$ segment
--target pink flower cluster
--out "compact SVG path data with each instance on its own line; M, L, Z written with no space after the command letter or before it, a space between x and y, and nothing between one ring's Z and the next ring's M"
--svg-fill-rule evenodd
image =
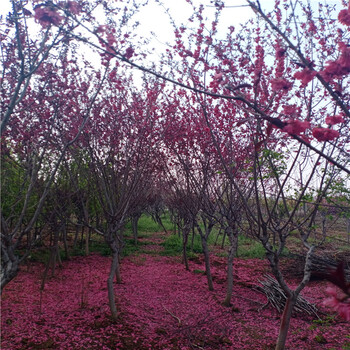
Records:
M336 139L338 136L339 138L339 132L335 130L327 128L324 128L318 127L313 129L312 134L318 141L330 141Z
M286 122L287 124L282 130L290 134L299 135L304 132L305 132L306 129L310 128L310 122L306 121L294 120L289 120Z
M344 122L344 118L340 115L336 115L334 116L330 116L326 117L326 124L327 124L331 126L337 124L343 123Z
M323 71L322 72L323 77L328 81L332 79L332 77L340 77L349 73L350 73L350 47L349 47L344 43L339 43L341 54L339 58L337 60L333 61L329 61L327 65Z
M277 78L271 80L271 87L273 91L278 92L283 91L281 92L286 92L290 90L294 84L283 78Z
M126 59L130 59L133 55L134 53L134 49L132 47L128 47L126 50L124 55Z
M329 296L323 303L323 305L328 306L335 310L339 315L341 317L347 321L350 321L350 297L345 295L343 292L341 295L339 295L335 286L334 286L326 288L326 292Z
M78 15L81 10L81 8L79 4L75 1L68 1L66 6L69 11L73 14Z
M317 72L308 68L304 68L303 70L294 74L294 78L301 80L302 85L305 86L312 80L317 73Z
M45 28L51 25L52 24L58 26L61 22L63 18L55 9L52 9L48 7L44 7L40 6L35 9L35 14L34 18Z
M350 26L350 4L348 9L344 9L339 12L338 17L339 22L340 22L345 25Z

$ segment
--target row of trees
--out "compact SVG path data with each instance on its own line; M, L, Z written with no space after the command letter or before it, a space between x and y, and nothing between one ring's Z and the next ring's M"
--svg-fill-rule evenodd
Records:
M238 30L230 27L224 40L218 29L220 14L226 10L223 2L216 2L215 20L208 27L204 6L193 7L192 28L175 28L176 45L164 53L158 66L146 67L141 60L148 55L136 37L130 24L138 6L126 7L97 1L89 4L74 1L40 4L25 8L21 2L12 1L12 11L1 26L2 76L1 80L2 186L1 219L1 289L15 277L20 265L46 233L52 233L51 248L53 263L57 257L60 237L67 246L67 223L73 223L102 235L112 252L112 262L107 284L112 317L117 317L113 282L120 281L119 258L123 243L123 228L128 219L136 221L146 207L160 201L174 213L182 233L184 260L186 265L186 243L193 227L201 238L209 290L213 289L210 267L210 256L207 243L214 225L220 225L229 239L227 305L231 301L233 280L233 263L240 231L248 232L262 243L275 278L288 297L276 349L284 349L291 314L298 296L310 279L312 253L324 241L327 230L318 226L318 212L336 182L344 182L348 174L349 108L349 65L348 30L350 10L342 10L337 21L330 6L320 6L318 15L300 1L284 5L283 13L279 1L271 14L264 13L258 2L247 2L257 16ZM290 235L297 235L306 255L304 276L294 291L289 287L279 267L280 257ZM91 54L100 53L100 69L80 56L83 44L88 46ZM142 84L134 84L131 67L144 71ZM95 12L102 7L107 23L97 23ZM36 21L38 32L27 29ZM305 207L306 198L312 198L312 206Z

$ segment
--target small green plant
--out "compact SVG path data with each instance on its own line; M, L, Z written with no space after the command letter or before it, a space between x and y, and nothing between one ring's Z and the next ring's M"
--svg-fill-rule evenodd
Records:
M164 250L163 255L174 256L183 254L182 253L183 249L183 245L182 238L177 235L172 235L168 236L162 244L164 246ZM202 253L202 249L201 240L200 236L197 234L194 238L192 247L192 234L189 236L186 248L187 253L188 257L192 257L197 255L196 254Z
M350 341L350 335L346 335L348 336L345 336L345 338L349 339L349 340L348 340L343 344L342 349L345 350L350 350Z
M103 241L99 241L101 240L97 241L93 241L90 245L89 250L90 248L90 252L95 252L100 254L103 256L107 256L111 255L111 251L107 244Z
M334 324L336 315L327 315L325 318L321 319L316 319L312 321L312 325L308 328L310 328L310 330L314 330L319 327L328 327Z
M264 248L261 243L250 238L245 236L239 236L238 243L237 257L250 258L258 258L262 259L266 257L266 252Z
M237 257L244 258L255 258L262 259L266 258L266 251L262 244L260 242L246 236L245 236L240 235L238 240L238 244ZM287 256L289 254L289 250L285 247L283 250L282 254L283 256Z
M144 214L139 218L138 223L138 227L139 235L140 235L145 232L160 232L164 231L164 229L161 225L154 221L150 215ZM169 215L166 214L161 216L162 223L167 230L171 231L173 228L173 224L170 220ZM125 234L127 235L131 235L132 233L132 226L131 222L128 222L125 226Z
M327 341L325 337L321 334L319 334L315 336L314 339L317 343L322 344L323 344L327 343Z
M166 240L161 244L164 246L164 250L163 255L172 256L180 255L182 251L182 242L181 238L177 235L171 235L166 238Z

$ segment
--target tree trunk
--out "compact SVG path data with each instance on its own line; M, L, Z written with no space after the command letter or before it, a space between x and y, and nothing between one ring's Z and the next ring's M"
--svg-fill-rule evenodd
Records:
M4 244L4 242L1 242L1 273L0 271L1 279L1 289L0 294L2 294L3 289L17 274L19 270L19 260L17 256L13 253L13 248L14 247L10 246L9 247Z
M185 225L182 231L183 239L183 261L185 265L186 270L189 271L189 267L187 255L187 245L189 233L190 228Z
M65 257L68 260L70 260L69 250L67 240L67 224L65 224L63 228L62 235L64 245Z
M224 248L226 237L226 230L225 230L222 238L221 249L225 249Z
M90 239L91 229L89 228L86 234L85 239L85 256L88 256L89 254L89 243Z
M232 228L228 227L225 231L225 236L227 232L230 242L230 246L227 263L227 290L225 299L223 303L224 306L231 306L231 302L233 290L233 264L235 255L236 255L238 243L238 236L237 232L234 232Z
M79 227L80 229L79 225L76 225L75 232L73 247L73 249L76 249L79 235Z
M108 276L107 282L108 296L110 309L112 318L116 320L118 316L118 313L115 300L114 285L114 279L116 275L118 267L118 250L116 248L112 250L112 261L110 269L109 278Z
M286 304L281 318L279 333L275 350L284 350L289 328L291 318L293 309L296 302L296 298L297 298L293 293L291 296L287 298Z
M203 237L201 237L202 247L205 261L206 277L207 275L208 287L209 291L213 291L214 290L212 278L211 274L210 263L209 252L207 242L205 238Z
M194 226L192 226L192 233L191 246L191 250L193 253L194 247L195 232Z
M133 216L132 217L132 224L133 236L135 245L137 245L138 233L138 222L141 215L135 215Z
M41 284L40 290L43 291L45 287L46 282L48 275L50 267L50 266L52 263L53 256L52 247L50 247L50 252L48 260L46 264L46 266L43 275L42 279Z
M115 275L117 284L121 284L122 282L120 268L120 259L121 261L120 253L120 249L118 252L117 266L116 269L116 273Z
M83 246L84 238L85 226L82 226L81 233L80 248L84 247Z

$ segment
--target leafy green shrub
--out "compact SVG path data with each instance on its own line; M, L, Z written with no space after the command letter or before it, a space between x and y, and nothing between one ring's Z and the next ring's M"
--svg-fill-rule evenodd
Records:
M146 232L160 232L164 231L164 228L159 224L154 221L150 215L144 214L143 214L138 221L138 229L139 233ZM171 223L169 215L166 214L161 216L161 219L164 226L167 230L171 231L173 228L173 224ZM128 234L132 234L132 224L130 220L126 225L125 228L126 229L125 233Z
M246 236L240 235L238 239L238 244L237 257L250 258L258 258L262 259L265 258L266 254L265 255L265 250L261 243L250 238Z
M164 246L164 250L163 255L172 256L180 255L182 251L182 239L177 235L171 234L173 235L168 236L162 244Z
M182 253L183 247L182 238L177 235L172 235L168 236L162 244L164 246L164 250L163 255L167 255L172 256L180 255ZM201 236L197 235L194 237L193 248L192 250L192 235L190 235L188 239L187 245L186 248L188 256L189 257L194 256L199 253L202 253L202 249L200 237Z
M266 253L265 249L261 243L261 242L255 240L246 236L240 235L238 241L238 246L237 257L246 258L256 258L263 259L266 257ZM283 253L282 251L282 256L286 256L290 253L289 252L287 248L284 248Z

